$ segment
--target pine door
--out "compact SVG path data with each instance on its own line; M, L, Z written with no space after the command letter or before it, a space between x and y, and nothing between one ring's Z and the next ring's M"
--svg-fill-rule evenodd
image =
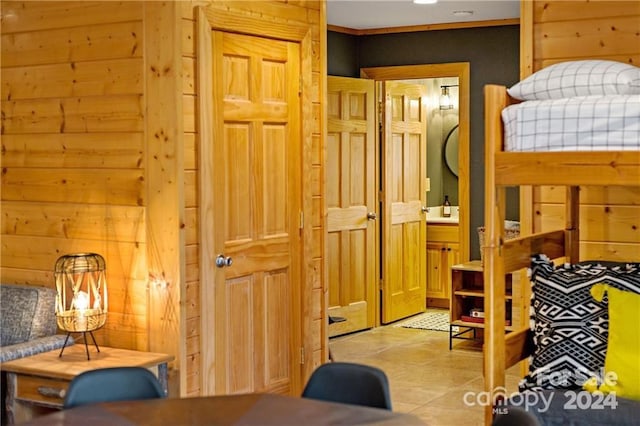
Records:
M384 98L383 144L382 149L383 208L382 253L383 264L382 277L382 323L388 323L424 311L426 307L426 218L423 209L426 205L426 91L425 85L394 81L382 82Z
M329 315L344 317L346 321L332 324L328 329L331 336L373 327L376 322L376 255L377 199L376 194L377 182L375 158L375 93L373 80L338 77L328 77L328 127L326 160L327 202Z
M213 31L213 154L214 162L213 181L200 183L213 193L214 209L214 248L217 253L215 283L204 282L200 285L215 285L215 301L203 300L204 309L215 309L215 328L201 332L214 334L216 373L215 382L216 394L263 392L291 393L292 379L299 372L300 320L299 314L301 277L301 198L300 71L300 48L296 43L218 31Z

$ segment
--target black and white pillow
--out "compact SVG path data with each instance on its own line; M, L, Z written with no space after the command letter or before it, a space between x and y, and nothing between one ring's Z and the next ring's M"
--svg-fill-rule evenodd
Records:
M603 368L606 354L608 329L608 319L606 299L601 302L596 301L589 292L593 285L604 282L611 284L610 270L605 266L595 263L585 263L555 267L546 256L540 255L532 258L531 273L532 289L531 322L534 338L535 350L530 360L529 372L520 384L520 391L548 389L579 389L586 379L599 376Z

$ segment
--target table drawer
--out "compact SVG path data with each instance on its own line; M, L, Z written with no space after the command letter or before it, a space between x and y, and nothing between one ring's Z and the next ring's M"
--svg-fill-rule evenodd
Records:
M16 398L23 401L34 402L41 404L61 407L69 385L69 381L58 379L49 379L41 377L24 375L18 374L16 378Z

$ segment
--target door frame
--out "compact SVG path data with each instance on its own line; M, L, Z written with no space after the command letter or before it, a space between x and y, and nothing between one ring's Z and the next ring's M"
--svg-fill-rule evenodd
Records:
M459 229L460 261L465 262L469 260L470 204L469 190L470 186L470 155L469 151L470 107L470 62L458 62L454 63L432 64L360 68L360 77L377 81L457 77L459 81L459 145L458 150L459 172L458 180L459 220ZM377 309L380 310L381 296L377 294Z
M198 6L195 11L197 28L194 36L197 47L198 77L196 92L198 99L197 124L198 162L199 168L198 183L212 181L214 164L212 146L204 141L213 139L213 129L209 118L218 112L214 111L212 74L213 66L211 55L213 42L211 32L217 30L297 42L300 47L301 68L300 83L301 174L302 178L301 225L302 254L300 260L300 284L292 286L292 300L300 301L293 306L291 354L291 391L296 394L301 391L303 378L309 375L312 367L313 346L315 342L313 333L306 333L303 337L303 331L312 329L312 317L301 314L312 310L310 303L317 301L311 296L312 290L308 284L313 273L307 265L313 265L313 246L314 236L312 227L304 224L303 217L313 218L313 201L311 192L303 190L313 185L312 157L313 99L312 62L306 58L313 57L311 30L307 27L292 25L279 25L278 37L273 36L272 28L265 26L260 17L246 16L232 10L216 9L211 6ZM216 391L216 379L215 338L205 331L215 329L215 309L205 306L204 301L215 298L215 248L211 236L215 227L213 212L215 207L211 195L200 186L198 191L199 217L198 237L199 247L200 319L199 323L200 351L200 396L214 395Z

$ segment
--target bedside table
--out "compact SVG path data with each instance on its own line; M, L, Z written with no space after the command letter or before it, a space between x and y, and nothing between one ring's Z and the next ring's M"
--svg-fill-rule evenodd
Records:
M167 393L167 363L175 358L171 355L113 348L101 346L99 352L91 353L91 360L87 359L84 345L75 344L65 349L61 358L59 349L2 363L0 369L7 374L7 386L6 405L9 424L23 422L40 414L50 412L57 409L62 409L64 398L70 381L80 373L90 370L113 367L130 366L146 367L156 375Z

